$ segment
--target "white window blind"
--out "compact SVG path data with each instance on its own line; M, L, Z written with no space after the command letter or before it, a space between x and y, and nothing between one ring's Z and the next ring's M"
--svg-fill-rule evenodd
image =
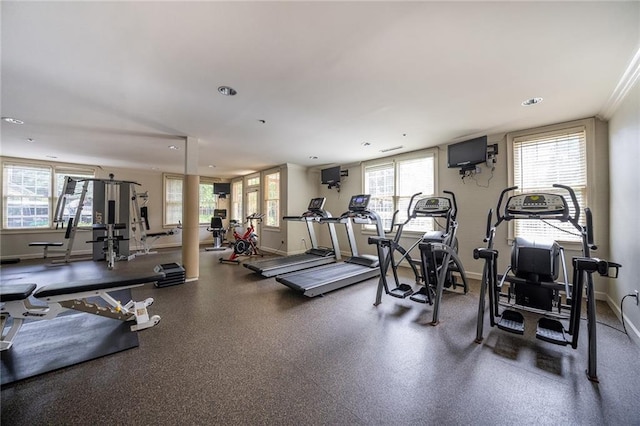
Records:
M164 182L165 197L164 202L164 226L177 226L182 220L182 195L183 177L165 175Z
M265 175L265 191L266 195L265 204L266 210L265 224L266 226L277 227L279 226L279 218L280 214L279 209L280 183L280 171Z
M583 211L587 204L587 181L586 140L584 128L575 128L558 133L546 134L513 139L513 175L514 185L518 186L517 193L536 192L546 192L562 194L567 200L571 214L575 214L570 197L567 192L553 187L553 183L569 186L575 191L581 211L581 220L584 219ZM517 220L514 227L515 236L520 236L532 238L546 238L561 241L580 241L577 231L571 224L552 221L547 223L537 220Z
M241 179L236 181L232 182L232 199L231 206L232 204L231 213L231 219L241 222L243 221L243 183Z

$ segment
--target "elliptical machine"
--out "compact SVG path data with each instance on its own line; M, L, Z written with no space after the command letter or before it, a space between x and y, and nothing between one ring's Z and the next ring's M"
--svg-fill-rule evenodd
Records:
M487 292L489 296L489 312L490 326L509 332L522 335L525 329L525 318L519 311L525 311L542 315L537 322L536 338L550 343L577 348L580 327L583 290L586 294L588 338L588 366L586 373L589 380L597 382L596 313L595 294L592 274L596 272L601 276L617 278L620 264L590 257L590 250L595 250L591 209L585 208L586 226L580 225L580 208L574 191L568 186L555 184L552 186L568 193L572 202L572 213L564 196L557 193L529 193L510 196L503 208L502 203L506 194L518 187L505 188L500 195L496 210L497 221L492 225L493 211L489 209L485 241L488 247L474 249L474 259L483 259L485 263L481 285L478 311L476 343L482 343ZM568 222L577 230L581 239L583 257L573 258L573 281L569 281L562 247L555 241L530 239L517 237L512 248L510 264L503 275L497 274L497 263L498 251L492 248L497 227L502 223L513 220L532 220ZM560 264L563 271L563 282L558 281Z
M397 227L395 238L369 237L368 242L377 246L381 274L378 285L374 307L381 303L382 291L391 296L399 298L406 298L419 303L435 305L431 325L437 325L439 321L439 306L444 288L456 288L459 284L453 272L457 272L461 276L464 293L468 293L468 286L463 266L457 254L457 204L454 192L443 191L449 197L431 197L419 199L412 210L413 201L422 193L413 194L407 209L407 219L401 224L395 224L398 211L394 212L390 232ZM427 232L408 249L404 249L399 243L404 226L415 218L447 218L444 230ZM423 284L415 292L412 285L400 283L397 272L397 267L404 259L408 262L414 272L416 284ZM386 277L389 267L391 267L396 286L390 289ZM422 257L417 261L411 258L410 253L418 245ZM397 250L402 256L396 261L394 255ZM420 273L415 266L420 265Z

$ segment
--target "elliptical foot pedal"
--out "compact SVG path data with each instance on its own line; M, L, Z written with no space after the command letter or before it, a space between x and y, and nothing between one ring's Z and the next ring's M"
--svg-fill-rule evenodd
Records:
M410 285L406 284L401 284L396 288L390 290L389 295L399 298L405 298L413 293L413 289Z
M521 335L524 334L524 318L522 314L518 312L510 310L505 310L502 314L500 321L497 324L498 328L502 329L502 330Z
M553 319L545 318L540 318L538 322L536 333L536 337L541 340L560 345L565 346L569 343L566 338L564 328L562 324L558 321Z
M431 305L433 303L430 294L427 292L431 291L425 286L424 286L410 296L410 300L414 301L418 303L429 304Z

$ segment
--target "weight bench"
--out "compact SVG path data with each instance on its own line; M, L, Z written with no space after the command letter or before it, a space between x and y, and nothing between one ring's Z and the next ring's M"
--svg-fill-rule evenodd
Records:
M48 253L48 248L51 247L62 247L64 243L60 242L32 242L28 244L30 245L28 246L34 246L43 247L44 251L43 256L46 260Z
M165 273L155 272L147 274L129 277L116 281L106 278L67 283L67 282L46 285L36 290L36 284L24 283L7 285L0 283L0 302L2 306L0 314L2 334L0 344L0 352L10 348L25 319L34 320L51 320L67 310L73 310L124 321L136 321L130 326L131 331L138 331L155 326L160 320L160 316L156 315L150 317L147 308L154 302L152 297L140 302L132 300L123 305L108 294L111 292L138 287L150 282L155 282L165 278ZM9 317L14 321L5 335L4 329ZM87 298L97 298L101 300L101 304L88 302Z

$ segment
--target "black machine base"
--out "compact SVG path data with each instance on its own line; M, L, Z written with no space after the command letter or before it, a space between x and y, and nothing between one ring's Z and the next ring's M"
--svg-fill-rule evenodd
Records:
M505 310L502 314L501 318L497 324L498 328L502 329L502 330L521 335L524 334L524 318L521 313L515 311L509 310Z
M185 278L186 274L185 269L177 263L169 263L156 266L154 269L155 272L165 272L165 279L156 282L155 286L159 288L164 287L181 284L185 283Z
M563 325L559 321L547 318L539 318L536 334L536 337L541 340L560 345L565 346L569 343L565 335Z
M389 295L399 298L403 298L403 299L412 294L413 294L413 289L410 285L406 284L400 284L399 286L391 290L390 289Z

